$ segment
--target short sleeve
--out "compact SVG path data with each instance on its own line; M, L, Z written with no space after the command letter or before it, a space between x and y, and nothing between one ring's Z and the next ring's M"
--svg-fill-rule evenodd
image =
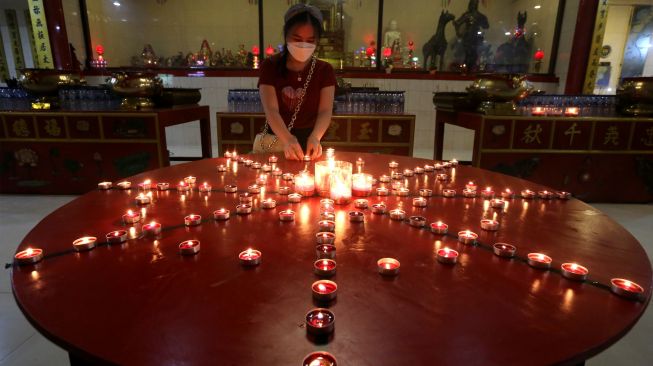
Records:
M337 83L335 72L331 64L324 62L324 65L322 73L322 81L320 87L321 88L332 86L336 85Z
M275 66L271 59L272 58L268 58L263 61L261 66L258 83L257 82L257 87L262 84L275 86L276 73Z

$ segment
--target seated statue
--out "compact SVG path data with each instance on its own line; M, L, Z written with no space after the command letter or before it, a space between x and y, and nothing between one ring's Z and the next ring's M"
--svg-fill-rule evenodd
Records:
M384 40L384 47L393 47L395 43L401 47L402 43L402 37L401 32L397 30L397 20L390 20L389 30L385 31Z

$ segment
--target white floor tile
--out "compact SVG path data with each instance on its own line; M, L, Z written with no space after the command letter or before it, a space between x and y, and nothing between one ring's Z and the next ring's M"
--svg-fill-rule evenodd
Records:
M12 293L4 293L0 295L0 362L9 356L12 352L16 350L22 345L27 342L29 338L33 336L38 332L29 324L16 304ZM6 273L10 273L7 269Z

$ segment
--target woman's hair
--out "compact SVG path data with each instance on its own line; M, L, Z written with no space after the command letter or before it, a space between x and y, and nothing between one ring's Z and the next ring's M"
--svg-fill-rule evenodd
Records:
M315 34L316 42L321 37L322 33L322 26L319 20L306 11L296 15L287 20L284 25L283 30L283 36L284 42L283 49L281 53L281 59L278 65L279 71L284 77L287 75L287 68L286 64L288 57L288 51L287 46L286 39L290 31L294 26L304 24L311 24L314 30Z

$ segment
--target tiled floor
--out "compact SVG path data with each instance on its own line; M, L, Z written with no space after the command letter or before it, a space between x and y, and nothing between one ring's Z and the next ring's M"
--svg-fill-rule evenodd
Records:
M16 305L11 292L9 277L10 271L5 269L0 279L0 366L49 366L68 365L67 354L35 331L25 319ZM50 212L75 198L74 196L34 196L0 195L0 263L10 262L16 247L28 231ZM621 340L607 350L587 362L589 366L608 365L620 365L639 366L650 365L653 358L653 347L651 347L650 336L653 332L653 311L649 308L637 325ZM596 204L593 206L609 215L632 233L646 249L650 260L653 256L653 205Z

